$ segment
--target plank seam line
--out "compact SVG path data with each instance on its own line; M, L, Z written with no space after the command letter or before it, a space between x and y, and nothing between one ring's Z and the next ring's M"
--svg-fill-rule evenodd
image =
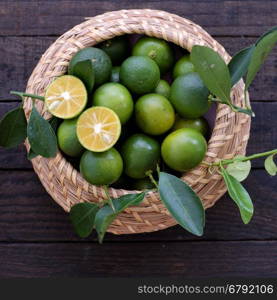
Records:
M192 240L188 239L180 240L147 240L135 241L127 240L118 241L108 240L106 239L104 243L105 244L121 244L125 243L127 244L156 243L173 244L173 243L177 244L178 243L187 243L185 242L198 244L205 243L211 243L209 242L218 243L231 243L235 244L240 243L249 243L253 242L257 243L261 243L265 242L269 243L273 243L277 242L277 239L256 239L234 240L215 240L211 239L203 240ZM5 244L7 245L26 244L30 245L35 244L33 245L42 244L89 244L93 243L94 244L98 244L98 240L76 241L26 241L22 241L18 240L20 241L0 241L0 246Z

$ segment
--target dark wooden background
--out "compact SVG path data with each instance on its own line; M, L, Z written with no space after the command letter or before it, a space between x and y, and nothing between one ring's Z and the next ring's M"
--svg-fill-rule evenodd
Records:
M79 239L73 232L66 213L50 198L40 183L25 155L25 150L23 146L9 151L0 149L0 277L37 277L70 276L74 277L139 276L184 276L188 278L233 276L250 277L277 277L277 199L276 180L265 173L262 160L254 162L254 169L245 184L251 195L255 205L255 216L248 226L242 224L237 209L228 196L224 196L213 208L208 210L205 234L202 238L193 237L178 226L160 232L136 235L122 236L107 235L104 245L97 244L95 235L85 240ZM0 116L18 104L17 99L8 94L11 89L24 90L28 78L39 58L53 41L60 35L89 16L93 16L107 11L132 8L153 8L165 10L188 18L201 25L219 41L232 55L241 48L250 44L262 33L277 23L277 1L255 0L249 1L189 0L143 1L126 0L120 1L49 1L0 1ZM249 154L277 148L277 101L276 86L277 52L275 48L260 72L251 89L251 98L257 117L253 119L251 135L248 148Z

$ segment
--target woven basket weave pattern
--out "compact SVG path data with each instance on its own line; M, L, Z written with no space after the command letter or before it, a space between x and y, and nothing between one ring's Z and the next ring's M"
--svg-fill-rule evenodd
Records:
M76 26L57 39L48 49L41 58L28 81L27 92L44 95L46 87L57 77L65 73L70 60L77 51L85 47L92 46L115 36L126 34L145 34L172 42L190 51L193 45L204 45L212 48L219 53L227 63L231 57L226 53L225 49L199 26L188 20L172 14L162 11L143 9L145 10L124 10L106 13L92 18ZM59 152L55 158L47 159L40 156L32 160L33 166L46 190L52 197L64 210L69 211L71 206L77 203L87 201L100 202L106 198L104 191L101 187L94 186L85 181L78 172ZM215 126L208 144L208 149L204 161L213 162L222 158L226 159L238 154L244 154L249 137L250 125L250 118L246 115L232 112L227 105L218 105L217 109ZM142 203L138 206L128 208L113 222L108 231L117 234L124 234L157 231L172 226L176 224L159 199L157 192L150 192ZM201 198L205 208L211 207L226 191L222 177L214 170L211 174L203 163L182 177L198 194ZM243 106L243 84L241 80L232 91L232 99L234 104ZM110 188L109 192L112 197L117 197L129 193L137 192ZM29 116L32 106L31 98L25 98L24 107L27 117ZM46 118L50 117L43 107L43 103L38 101L36 106L41 114Z

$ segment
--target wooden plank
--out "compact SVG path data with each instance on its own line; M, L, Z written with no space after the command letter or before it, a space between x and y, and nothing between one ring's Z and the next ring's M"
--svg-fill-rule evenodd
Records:
M277 103L267 103L253 103L252 107L256 114L256 117L252 119L250 137L247 148L247 154L251 154L263 152L271 150L277 148L277 129L276 131L277 121L276 117L277 113ZM264 158L254 160L251 164L255 167L263 167L264 163Z
M18 98L9 94L10 90L24 90L26 86L29 77L41 56L56 38L57 37L0 37L0 53L1 61L0 66L2 71L0 74L1 89L0 90L0 100L18 99ZM276 59L277 51L277 47L276 47L266 61L250 89L251 100L277 100L276 89L276 76L277 64ZM234 54L239 50L255 42L256 38L230 37L218 37L217 39L226 49L232 56Z
M19 38L13 37L0 37L0 53L1 61L0 66L2 71L0 75L0 82L1 87L0 94L0 100L19 99L18 97L9 95L11 90L16 90L21 91L25 90L28 79L43 53L56 38L57 37L43 37L45 38L35 37L29 38L23 37Z
M277 131L272 129L276 126L277 102L272 103L253 103L253 108L256 113L256 117L253 118L252 125L251 134L247 150L248 154L258 153L270 150L276 148ZM17 168L30 169L32 168L31 163L27 160L25 147L23 145L16 148L7 150L7 149L0 148L0 169L12 169ZM15 101L11 103L0 103L0 119L4 114L4 113L18 105ZM253 166L258 168L263 167L263 159L253 161Z
M44 241L82 241L73 232L68 216L50 197L45 191L34 172L22 171L0 171L0 241ZM253 239L258 240L273 239L277 239L277 210L275 202L277 198L276 183L276 179L271 178L262 170L254 170L245 182L245 186L252 198L255 206L255 214L250 224L246 226L241 221L238 210L235 205L229 197L225 196L212 208L207 210L207 215L205 233L203 237L199 238L190 234L178 226L165 230L153 233L117 236L108 234L104 240L121 242L128 241L174 241L197 240L236 240ZM84 241L96 241L96 235L94 232L93 235Z
M32 169L32 165L30 161L27 158L27 152L25 147L23 144L13 149L8 149L0 148L0 169Z
M130 243L97 245L93 243L65 243L43 244L39 243L33 244L0 244L0 277L8 278L17 277L29 278L62 277L143 277L149 276L154 277L165 276L169 277L184 276L188 278L228 278L232 277L247 278L275 278L277 274L276 264L277 254L277 241L246 241L244 242L214 242L156 243Z
M211 34L224 35L255 35L260 34L269 28L275 25L275 21L277 17L277 5L276 1L260 1L256 0L250 1L197 1L197 5L192 1L142 1L136 2L128 0L119 1L36 1L32 2L26 1L6 1L0 2L0 19L1 35L59 35L83 21L85 17L98 15L108 11L124 9L147 8L164 10L188 18L206 28ZM32 16L32 20L30 22L30 12Z

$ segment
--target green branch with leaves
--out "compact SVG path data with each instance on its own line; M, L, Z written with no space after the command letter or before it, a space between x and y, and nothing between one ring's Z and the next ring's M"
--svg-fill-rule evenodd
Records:
M260 37L255 44L241 50L236 54L235 54L227 66L225 62L220 55L209 47L195 45L192 49L191 54L191 60L204 83L211 92L209 99L210 102L215 102L228 105L233 111L247 114L254 117L255 115L251 108L251 107L247 92L257 73L267 57L277 42L277 27L274 27ZM244 105L246 107L239 107L233 104L231 98L231 89L237 82L245 76Z
M39 155L48 158L56 156L58 149L56 133L55 134L58 123L58 119L54 117L48 120L44 119L37 110L33 99L33 104L31 113L28 123L23 108L24 97L29 97L43 101L44 101L44 97L36 95L12 91L10 93L21 97L22 102L18 107L10 111L4 116L0 122L0 146L7 148L13 148L24 142L27 137L31 148L30 149L27 155L28 159L32 159Z
M277 149L248 156L237 156L232 159L221 160L218 162L208 164L210 172L213 172L211 168L215 168L222 176L226 185L229 195L239 208L240 214L242 219L245 224L249 223L253 215L254 211L254 207L251 199L248 193L245 189L240 182L244 181L248 176L251 170L251 160L263 157L266 157L264 164L265 169L270 176L275 176L277 172L277 167L274 161L274 157L277 153Z

